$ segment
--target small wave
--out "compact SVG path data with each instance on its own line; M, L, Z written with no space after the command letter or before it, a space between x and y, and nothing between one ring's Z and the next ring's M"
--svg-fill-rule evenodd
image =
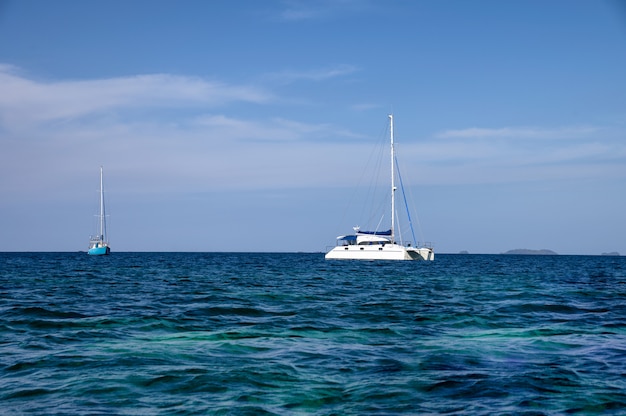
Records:
M35 318L60 319L79 319L87 317L80 313L69 311L62 311L40 307L15 307L4 313L8 316L19 317L23 317L24 319Z
M8 392L3 395L3 399L7 400L14 399L19 399L17 398L24 399L24 398L33 399L41 396L50 395L56 392L53 390L42 388L24 388L26 389L21 389Z

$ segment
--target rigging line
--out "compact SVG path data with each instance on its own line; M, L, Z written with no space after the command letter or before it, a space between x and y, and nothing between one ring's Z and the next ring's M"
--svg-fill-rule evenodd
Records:
M411 202L410 206L413 207L414 211L413 211L416 218L416 222L420 236L421 241L425 243L425 239L420 220L419 215L419 213L415 207L417 207L417 204L415 204L415 197L413 192L410 186L409 185L408 193L408 197L411 201Z
M395 163L398 176L399 179L406 210L407 211L407 215L410 228L413 239L413 244L417 245L417 241L415 236L412 222L410 212L408 205L401 175L397 159L394 154Z
M367 226L371 228L380 213L380 208L376 207L376 202L378 201L379 195L380 177L382 169L383 149L379 144L372 155L370 166L371 168L371 172L369 172L369 186L367 190L366 199L362 207L361 219L367 217Z
M402 228L399 223L397 223L397 227L398 233L399 241L401 245L404 245L404 241L403 237ZM396 211L396 218L400 218L399 217L397 210Z
M347 216L347 212L352 212L354 207L358 212L356 218L360 220L361 229L376 229L375 225L380 215L386 216L388 212L387 205L388 200L387 189L387 185L382 186L384 177L388 181L388 170L383 170L383 165L389 160L384 157L387 151L388 143L389 126L387 122L379 133L377 138L373 142L370 148L366 162L357 178L357 185L353 186L351 191L346 199L339 224L343 224ZM366 221L364 225L362 221Z
M371 190L373 181L369 177L369 187L365 196L365 201L363 201L363 195L368 172L372 170L368 168L373 164L374 157L376 154L376 148L372 146L367 159L367 163L363 167L355 185L350 185L351 190L349 196L346 200L342 214L338 223L340 228L342 228L348 213L354 214L352 213L354 207L361 207L361 211L359 215L357 215L357 219L363 219L365 216L365 207L367 206L370 199L369 195L373 192Z
M362 225L367 229L373 229L379 215L386 215L385 207L388 200L386 193L382 197L382 192L386 192L387 187L382 187L384 175L385 156L387 151L387 146L386 135L389 129L386 125L379 134L370 154L365 171L369 180L369 184L364 202L361 206L361 212L359 218L366 218L366 223Z
M384 218L384 214L380 219L376 227L375 231L378 232L381 224Z

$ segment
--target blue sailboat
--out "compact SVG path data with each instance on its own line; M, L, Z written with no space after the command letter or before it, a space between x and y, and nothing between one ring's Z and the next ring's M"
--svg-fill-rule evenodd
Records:
M106 226L106 220L103 185L103 169L101 165L100 170L100 214L98 215L99 219L99 234L90 237L88 253L90 255L106 255L110 254L110 247L108 242Z

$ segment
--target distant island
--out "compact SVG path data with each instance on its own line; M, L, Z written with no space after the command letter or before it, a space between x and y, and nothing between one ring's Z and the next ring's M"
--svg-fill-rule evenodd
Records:
M503 253L501 254L514 255L557 255L559 254L551 250L545 249L538 250L526 249L514 249Z
M602 253L602 256L620 256L619 252L609 252L607 253Z

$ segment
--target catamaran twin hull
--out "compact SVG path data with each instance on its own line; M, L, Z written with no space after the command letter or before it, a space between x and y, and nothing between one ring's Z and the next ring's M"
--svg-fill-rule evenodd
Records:
M393 124L393 116L389 114L390 130L390 171L391 221L390 228L385 231L380 231L377 226L377 231L361 231L359 227L352 227L356 231L356 235L345 235L337 237L338 245L326 254L325 258L331 260L337 259L346 260L434 260L434 252L432 248L427 246L415 247L408 245L397 244L394 236L397 226L395 219L396 214L395 205L395 195L396 191L395 180L396 169ZM401 186L403 193L405 187ZM411 224L411 233L413 229Z
M334 248L325 255L325 259L330 260L434 260L434 251L430 248L424 247L420 248L406 247L396 244L377 244L373 245L350 245L338 246Z

